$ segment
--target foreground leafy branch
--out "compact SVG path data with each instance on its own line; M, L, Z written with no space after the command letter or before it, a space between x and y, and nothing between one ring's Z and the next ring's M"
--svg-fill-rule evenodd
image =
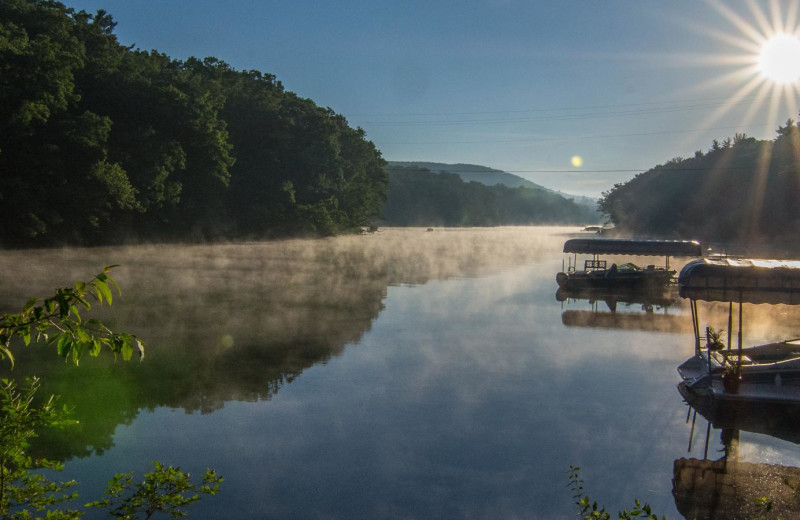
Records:
M84 513L73 509L59 509L61 504L77 499L77 493L70 491L78 482L53 482L34 470L62 470L61 462L44 459L33 459L28 453L31 441L41 429L67 426L76 422L69 420L69 410L57 406L58 397L52 396L44 402L36 404L35 396L40 387L39 378L26 379L26 385L19 389L16 382L0 378L0 519L27 519L43 516L50 520L74 520ZM35 339L56 346L58 355L77 365L84 353L97 357L105 348L129 361L135 348L144 356L144 344L137 336L113 331L96 319L83 320L80 312L91 309L90 299L100 304L112 303L114 290L121 295L119 284L108 274L114 266L109 266L89 281L76 283L73 287L57 289L53 296L42 301L31 299L19 313L0 315L0 360L8 359L13 366L12 341L19 337L27 347ZM145 474L142 482L133 484L133 473L116 474L108 484L105 497L84 506L106 509L113 518L129 519L148 518L159 512L175 518L186 516L185 508L205 495L216 495L222 479L208 468L198 484L191 481L191 475L154 461L155 470Z
M56 407L57 399L52 396L46 403L33 407L34 396L40 385L39 378L30 378L23 389L18 389L15 382L4 379L0 381L0 518L25 518L30 510L41 511L61 502L76 498L76 493L67 493L67 489L77 485L74 481L58 483L47 480L43 475L29 473L34 469L47 469L60 470L63 466L58 462L45 459L32 459L27 453L30 442L40 428L65 426L69 422L65 420L65 411L61 411ZM48 518L76 518L76 511L62 511L63 516L48 516Z
M122 519L138 518L138 513L142 514L144 519L148 519L157 512L163 512L175 519L187 515L182 508L201 499L199 493L213 495L219 491L219 485L223 480L213 470L207 469L203 476L199 485L192 483L190 474L181 472L180 468L167 467L158 462L153 462L155 470L145 474L142 482L133 484L133 473L117 474L108 482L105 498L85 505L89 507L105 508L112 517Z
M569 474L570 487L574 493L575 503L578 508L580 517L584 520L612 520L612 515L606 511L605 506L599 506L596 501L592 501L584 492L583 486L583 481L580 477L580 467L570 465ZM643 518L649 520L659 520L658 514L652 512L651 507L646 502L643 506L637 498L634 506L630 511L626 509L619 512L616 518L619 520L629 520L637 518ZM666 516L662 516L660 520L666 520Z
M109 273L115 266L108 266L88 282L76 282L73 287L55 289L55 294L39 303L37 297L27 302L20 313L0 315L0 359L9 359L13 367L14 359L11 349L11 341L19 336L27 347L34 338L37 342L43 339L47 344L56 346L58 355L77 364L84 353L97 357L105 346L116 355L120 354L126 361L131 359L134 347L138 350L140 357L144 357L144 346L142 341L134 335L114 332L97 319L82 320L81 310L91 310L90 299L101 305L105 302L112 304L114 288L119 295L122 291L116 281Z

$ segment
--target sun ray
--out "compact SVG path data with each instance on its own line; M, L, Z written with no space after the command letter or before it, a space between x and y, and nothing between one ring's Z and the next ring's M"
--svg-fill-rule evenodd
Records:
M765 119L765 124L770 124L770 122L774 122L778 121L778 114L780 105L781 93L781 87L778 85L772 85L772 95L769 97L768 108Z
M765 195L766 193L767 180L769 173L769 164L771 157L770 147L762 147L761 153L756 161L756 166L754 174L754 185L752 193L752 204L748 209L745 205L745 211L749 211L750 215L746 220L749 224L748 235L753 236L757 236L761 231L760 227L761 221L760 217L763 209Z
M798 91L798 87L795 83L791 85L784 85L782 89L783 91L786 105L793 117L797 116L798 110L798 102L797 97Z
M772 22L775 33L785 33L786 29L783 21L781 16L781 12L780 5L778 0L771 0L770 4L772 17L773 22Z
M751 105L747 111L742 119L743 126L745 126L756 120L758 113L762 107L762 103ZM758 98L761 99L767 98L770 90L770 85L765 82L761 82L758 86Z
M688 22L688 25L692 27L695 31L706 36L710 36L720 42L735 46L746 52L758 53L761 47L766 40L766 37L756 32L759 36L758 38L748 39L719 30L697 22Z
M704 132L715 125L719 121L732 111L738 105L740 101L748 97L754 90L760 90L759 95L763 93L765 83L755 78L753 78L737 90L735 94L729 98L727 102L715 110L703 119L702 123L698 127L698 132ZM745 119L753 116L762 103L753 103L748 111ZM744 125L751 121L743 121L744 122L740 123ZM760 96L754 96L758 99Z
M756 2L756 0L748 0L748 5L753 16L759 28L762 35L772 34L774 31L772 26L763 12Z
M753 42L760 43L764 41L765 39L764 35L757 30L753 25L730 9L729 7L718 0L707 0L708 3L717 10L720 14L726 18L735 26L747 37Z
M742 130L759 126L778 128L786 119L787 108L791 117L796 116L800 100L800 6L800 0L768 0L764 3L757 0L746 0L746 10L738 10L734 4L719 0L704 0L716 12L718 18L729 23L734 31L701 26L695 21L689 21L685 26L700 33L729 50L719 53L697 54L690 58L671 56L683 62L682 67L720 67L720 72L703 81L674 90L672 95L695 95L706 92L726 92L726 101L710 109L695 125L696 131L685 139L708 135L708 130L733 116ZM741 201L743 214L746 218L742 223L751 237L762 231L762 214L769 210L764 199L766 193L772 152L770 146L761 146L754 168L751 190L748 200ZM719 159L725 161L729 154L723 154ZM664 60L664 64L675 64L672 60ZM774 134L765 139L774 139Z
M745 74L740 68L709 79L694 85L687 85L685 88L677 90L675 94L695 96L703 94L707 92L714 92L724 87L728 87L732 84L737 83L742 83L746 79L748 85L751 81L764 82L755 73Z
M788 7L787 12L784 18L787 24L784 31L788 34L797 34L798 30L798 9L800 8L800 4L797 2L791 2ZM789 25L793 20L794 22L791 27Z

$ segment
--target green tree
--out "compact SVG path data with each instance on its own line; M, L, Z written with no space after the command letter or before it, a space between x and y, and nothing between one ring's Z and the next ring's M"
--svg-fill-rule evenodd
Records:
M761 141L737 133L733 139L726 139L722 147L717 140L709 152L687 159L677 158L637 175L628 182L617 184L603 195L598 208L623 232L672 238L689 238L723 242L778 243L800 231L800 212L795 204L800 191L800 130L790 119L785 127L780 127L774 141Z
M126 240L197 240L310 233L327 234L357 230L376 221L387 192L383 158L361 129L351 129L344 117L286 90L272 75L254 71L237 71L216 58L177 60L156 51L147 52L120 45L114 34L116 24L109 13L76 11L54 0L10 0L0 3L0 185L0 245L33 246L72 243L96 244Z
M77 76L87 63L86 48L80 37L73 10L57 2L33 2L29 0L11 0L0 4L0 168L4 173L0 181L0 242L13 245L38 242L44 237L64 236L71 239L93 233L109 216L109 211L116 208L127 209L135 205L134 192L123 169L108 158L105 147L111 127L110 119L80 107L81 93Z

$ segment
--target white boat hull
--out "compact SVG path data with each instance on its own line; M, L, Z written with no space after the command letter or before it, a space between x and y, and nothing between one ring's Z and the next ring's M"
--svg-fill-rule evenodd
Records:
M703 352L687 360L677 368L687 389L698 396L710 396L719 399L774 402L800 402L800 358L792 358L770 363L752 363L745 357L745 363L741 369L741 380L735 392L726 390L723 381L724 371L721 364L716 361L713 356L709 359L708 352Z

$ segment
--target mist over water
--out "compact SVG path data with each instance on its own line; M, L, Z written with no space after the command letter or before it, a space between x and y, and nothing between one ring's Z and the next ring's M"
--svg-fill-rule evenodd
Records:
M578 230L570 228L414 229L384 229L373 235L238 244L15 251L0 253L2 309L13 310L35 295L48 296L53 288L89 278L110 263L123 291L110 308L95 309L114 328L140 335L147 343L147 358L141 363L87 358L76 369L40 346L21 351L15 376L42 375L46 392L62 394L82 423L71 435L44 435L36 448L67 460L63 477L80 479L82 496L91 499L115 471L147 471L150 460L160 460L195 473L212 466L226 479L220 495L206 499L190 514L198 518L574 518L575 512L566 474L570 464L580 465L588 494L613 509L630 506L634 496L647 500L662 514L678 519L672 488L673 464L679 457L703 457L704 441L696 439L689 453L688 408L677 391L677 366L694 352L687 304L674 294L654 301L557 296L555 274L562 268L561 244ZM748 340L783 339L800 329L799 314L787 306L745 307ZM796 446L764 435L742 433L742 452L751 460L800 466ZM701 310L711 326L727 328L727 306L705 306ZM719 433L711 430L709 452L720 449Z

